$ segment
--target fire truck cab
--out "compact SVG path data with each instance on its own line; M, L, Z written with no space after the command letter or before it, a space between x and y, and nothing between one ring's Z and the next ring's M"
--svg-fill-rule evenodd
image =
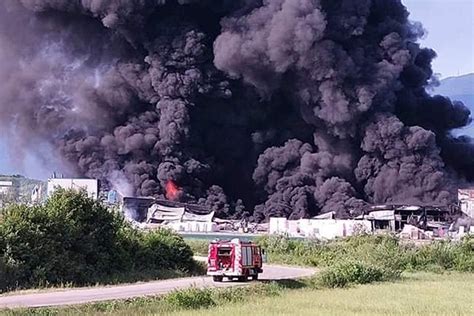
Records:
M247 281L250 276L254 280L258 280L258 274L262 272L262 265L264 261L264 252L261 247L249 241L242 241L238 239L233 239L231 240L217 240L213 241L209 244L207 276L208 275L212 276L215 282L222 282L223 278L226 277L231 280L234 278L242 282Z

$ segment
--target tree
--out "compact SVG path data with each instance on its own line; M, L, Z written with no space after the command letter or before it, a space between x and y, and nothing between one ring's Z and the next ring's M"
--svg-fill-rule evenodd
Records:
M124 262L120 256L121 252L120 232L124 225L122 218L82 193L71 191L58 190L44 205L35 206L17 205L12 205L6 208L3 221L0 225L0 255L7 262L15 262L20 270L17 282L21 284L32 284L70 282L82 284L123 269Z
M85 192L57 190L44 205L24 205L12 204L5 209L4 217L0 224L0 291L12 287L27 287L47 284L70 283L81 285L113 280L126 280L148 278L155 278L164 270L175 270L192 272L196 268L190 247L184 241L182 237L168 230L162 229L151 232L145 232L135 229L125 221L121 213L106 207L99 202L89 198Z

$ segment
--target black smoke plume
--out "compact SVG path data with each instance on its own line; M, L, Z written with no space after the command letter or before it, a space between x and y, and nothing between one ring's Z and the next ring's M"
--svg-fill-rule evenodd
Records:
M455 138L449 131L470 124L470 113L464 105L441 96L430 96L425 89L434 82L431 61L436 56L433 50L420 47L417 41L423 34L422 26L408 20L409 13L399 0L158 0L150 1L82 0L7 0L0 3L0 130L13 146L33 150L41 144L48 144L68 167L70 175L100 178L111 188L128 182L133 195L164 197L166 183L173 181L180 189L179 200L186 202L197 202L217 211L219 217L253 216L258 221L275 215L299 219L334 210L341 217L356 215L369 203L399 202L448 204L453 202L455 189L474 179L474 148L470 138Z

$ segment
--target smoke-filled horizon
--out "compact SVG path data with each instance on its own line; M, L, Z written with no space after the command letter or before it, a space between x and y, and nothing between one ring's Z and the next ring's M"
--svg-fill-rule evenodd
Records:
M470 111L462 104L441 96L429 96L424 89L436 81L430 66L435 52L416 43L423 34L422 25L408 21L408 10L397 0L186 0L132 1L93 0L6 0L0 4L0 130L18 150L18 156L42 142L50 145L72 175L99 178L112 187L125 185L127 192L136 195L165 197L167 184L177 185L174 196L182 201L204 204L223 217L253 215L256 220L277 216L300 218L335 210L339 216L355 215L368 204L390 202L448 204L455 200L455 190L474 179L474 147L468 137L455 138L449 132L470 123Z

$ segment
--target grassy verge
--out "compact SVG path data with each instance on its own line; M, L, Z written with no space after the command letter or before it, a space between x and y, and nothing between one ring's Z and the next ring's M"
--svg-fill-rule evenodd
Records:
M208 253L209 241L205 240L193 239L188 239L184 238L185 242L189 245L195 256L207 256Z
M193 288L175 291L163 296L149 297L145 297L133 299L111 301L68 307L6 310L0 311L1 315L111 315L151 315L156 314L160 315L167 314L183 310L189 310L208 309L219 306L247 301L249 297L266 297L280 295L285 288L291 287L291 284L287 283L278 284L273 282L265 284L254 284L248 287L241 287L214 289L201 289Z
M474 237L466 237L460 241L437 241L419 246L412 243L402 243L397 237L382 235L363 235L330 241L304 240L296 240L278 236L267 236L258 238L256 242L266 249L269 262L274 263L297 265L303 266L326 267L332 266L341 262L360 262L386 269L401 271L431 271L438 272L448 270L467 272L474 272ZM195 255L206 255L208 242L200 240L185 240Z
M206 262L192 260L186 269L168 269L164 268L156 269L142 269L116 273L103 277L97 278L95 282L90 282L78 285L72 282L64 282L54 283L42 282L37 284L33 287L13 287L12 290L2 292L0 288L0 297L13 295L33 293L45 291L52 291L70 288L77 288L79 285L81 288L111 285L124 285L139 282L145 282L170 279L205 275L207 270ZM0 279L0 284L3 282Z
M170 314L175 316L224 315L314 315L474 315L474 309L472 294L474 290L474 275L454 273L440 275L432 273L417 273L406 276L403 281L371 284L345 289L325 289L321 290L303 289L292 291L284 291L280 296L254 299L249 302L226 305L204 310L180 311Z
M310 315L472 315L474 311L472 296L474 289L474 274L450 273L439 274L418 272L405 274L401 280L394 282L377 283L354 286L342 289L330 289L316 285L315 280L289 281L279 283L255 284L247 287L216 289L192 289L177 291L164 296L105 302L72 307L3 311L2 315L162 315Z
M112 276L105 279L101 280L94 284L89 284L80 288L99 287L109 285L123 285L132 284L138 282L144 282L170 279L205 275L207 270L205 262L195 261L193 269L185 271L173 270L168 270L164 269L160 270L143 271L126 273ZM70 288L78 288L74 283L64 283L62 284L46 284L29 289L19 289L2 293L1 292L0 297L5 296L24 294L59 291Z
M474 272L474 237L467 237L460 241L437 241L421 246L408 243L401 243L398 238L391 236L381 236L363 235L325 242L313 240L292 240L284 237L272 236L260 238L257 242L264 247L267 251L270 262L322 267L332 266L343 261L358 261L388 269L403 271L440 271L451 270L469 272Z

